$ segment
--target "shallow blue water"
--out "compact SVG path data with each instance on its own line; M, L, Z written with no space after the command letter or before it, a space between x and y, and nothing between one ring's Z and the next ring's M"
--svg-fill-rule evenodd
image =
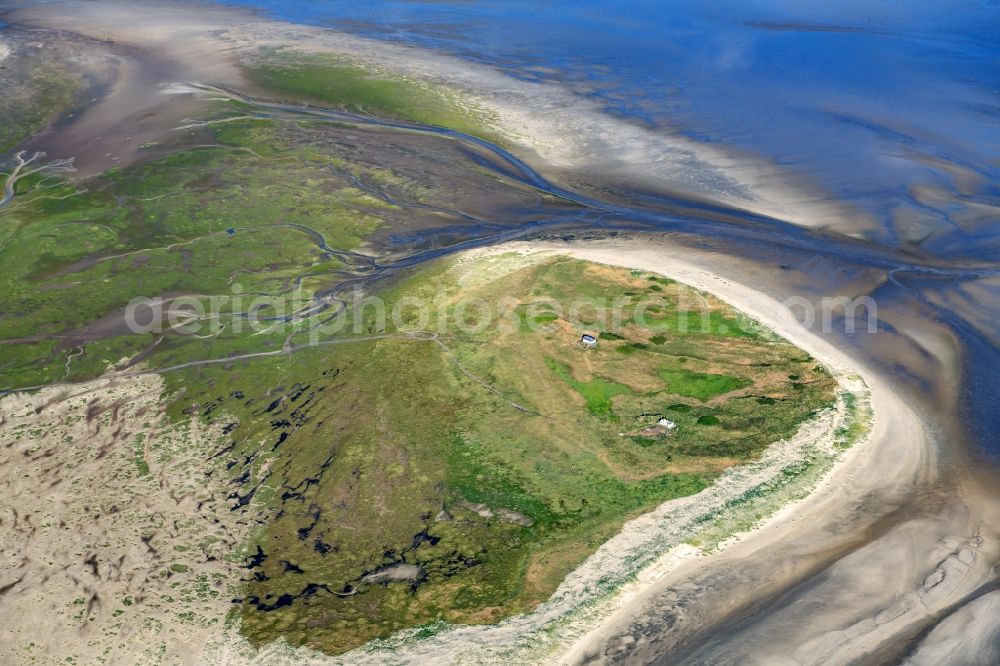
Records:
M833 0L822 4L772 0L709 3L684 0L670 3L635 0L613 3L572 0L532 3L519 0L414 2L402 0L345 1L220 0L225 3L255 7L281 19L342 29L368 36L426 46L497 65L520 78L556 80L601 101L607 110L649 125L677 128L699 140L737 146L767 157L812 180L836 198L853 202L884 223L881 242L921 242L922 249L944 256L975 256L1000 251L1000 221L983 218L982 203L998 203L1000 174L1000 3L969 0L890 2L883 0Z

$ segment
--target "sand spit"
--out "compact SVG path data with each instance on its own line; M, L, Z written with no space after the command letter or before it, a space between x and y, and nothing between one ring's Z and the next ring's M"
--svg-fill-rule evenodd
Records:
M536 168L557 180L564 175L579 183L592 176L600 183L623 183L716 202L805 226L829 226L851 234L878 227L861 211L841 203L762 157L688 138L678 129L653 130L604 113L600 105L555 83L528 82L508 76L496 68L421 49L367 39L338 32L268 20L243 10L192 4L188 12L176 4L69 0L38 5L9 13L7 20L15 24L60 29L153 52L175 68L173 75L207 83L238 83L234 59L251 57L263 48L287 47L297 51L333 54L429 85L450 87L463 102L492 118L499 131L517 144L517 152ZM143 76L147 86L155 81L155 71ZM156 83L166 85L177 80L162 79Z
M232 588L239 583L238 568L229 563L247 532L225 502L225 490L204 474L220 433L205 430L195 419L188 425L174 426L162 415L162 382L156 375L122 380L100 379L71 387L48 388L34 394L11 394L0 401L0 486L4 498L0 519L4 535L0 567L0 662L8 664L55 663L168 664L195 664L208 637L217 635L231 606Z

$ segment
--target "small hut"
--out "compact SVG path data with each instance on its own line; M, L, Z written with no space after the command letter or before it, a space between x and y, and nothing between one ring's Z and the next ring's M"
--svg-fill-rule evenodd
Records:
M678 424L668 419L664 418L660 418L657 423L657 426L668 432L676 429Z
M589 334L584 333L580 340L580 344L587 348L591 349L597 347L598 340L596 336Z

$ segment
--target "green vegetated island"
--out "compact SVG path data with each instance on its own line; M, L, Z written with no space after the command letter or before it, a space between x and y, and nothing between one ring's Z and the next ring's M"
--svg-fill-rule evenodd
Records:
M434 340L391 338L328 351L317 350L232 371L205 370L198 383L175 377L188 402L218 401L217 412L236 416L231 460L253 459L241 491L275 512L254 547L253 574L241 603L243 632L260 644L284 636L293 643L338 652L401 628L435 622L493 622L544 601L570 571L631 518L663 501L699 492L726 468L751 459L833 401L835 382L814 359L765 332L743 333L730 309L711 298L708 330L680 334L675 304L690 288L659 277L557 257L503 274L496 262L445 260L416 272L386 294L390 303L405 296L447 293L450 299L516 297L516 327L507 316L475 334L453 334ZM571 300L582 295L654 302L645 327L633 324L631 306L619 334L603 332L595 349L580 346L581 332L546 307L551 299ZM267 376L270 392L248 392Z
M194 416L226 433L204 471L230 485L232 509L253 512L261 526L233 561L247 572L233 603L243 634L257 646L279 639L337 654L401 629L436 623L489 623L532 608L549 597L566 575L629 520L666 500L698 493L731 466L752 460L835 400L837 382L816 360L711 297L660 276L560 257L457 254L396 271L368 284L390 311L405 298L434 303L427 318L401 305L402 321L381 323L374 308L364 309L322 346L305 346L322 313L252 331L237 325L243 313L226 301L217 317L200 321L199 331L132 334L123 326L123 309L132 297L233 294L266 295L278 303L298 290L310 297L380 273L379 261L428 247L427 234L459 241L471 235L476 222L455 214L468 187L537 210L565 204L474 165L459 172L442 138L425 156L412 157L430 138L309 118L259 115L251 101L236 99L206 103L204 118L149 149L145 161L77 182L44 171L18 182L16 196L0 210L0 385L16 388L166 367L167 409L179 422ZM286 53L249 71L262 90L332 106L470 130L482 120L436 92L313 58L295 65ZM583 308L577 323L557 306L583 299L623 303L621 325L610 327ZM487 322L468 299L509 306ZM139 446L133 474L149 473ZM584 332L596 337L596 345L581 344Z

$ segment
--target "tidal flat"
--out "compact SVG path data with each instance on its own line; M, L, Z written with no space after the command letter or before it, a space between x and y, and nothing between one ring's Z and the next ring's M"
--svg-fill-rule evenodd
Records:
M791 438L804 423L835 407L838 381L817 361L713 298L655 274L604 267L563 257L527 260L519 255L449 259L446 250L508 229L556 227L589 214L581 204L533 185L531 170L482 140L494 135L486 118L443 92L318 56L280 50L257 53L240 65L251 90L176 83L165 91L198 111L135 152L129 162L84 177L36 152L37 170L17 181L4 208L3 378L7 391L163 377L161 416L182 429L195 420L219 442L202 473L226 487L234 516L257 516L242 544L244 579L225 590L235 600L230 616L250 645L286 644L339 654L412 627L494 623L543 604L567 576L629 520L673 499L698 494L733 466L754 462L772 442ZM225 305L162 330L139 333L129 328L128 303L153 296L168 315L180 299ZM347 289L361 283L392 313L408 300L433 302L435 314L425 322L377 322L348 308ZM141 479L172 457L151 458L157 434L145 433L117 444L123 474ZM618 322L578 321L560 308L583 298L584 304L619 303ZM263 328L249 331L235 295L268 299ZM506 300L508 312L479 326L463 304ZM316 338L330 314L349 317L344 331ZM127 612L142 615L147 596L136 592ZM579 342L587 329L599 343L593 349Z
M942 454L931 416L954 399L959 367L946 316L920 318L948 299L931 289L918 306L900 294L913 282L942 280L953 268L909 242L880 248L871 220L816 192L782 169L685 136L653 134L548 85L516 81L480 65L209 6L195 21L147 4L69 3L11 11L0 37L16 104L0 105L6 165L30 160L30 169L3 173L10 191L0 206L0 427L7 446L5 488L46 487L45 511L20 502L4 518L19 539L1 607L25 620L6 629L0 647L13 660L127 663L365 663L613 660L623 654L695 660L778 650L737 639L759 623L798 647L797 627L814 638L797 651L803 662L855 658L876 638L884 655L907 653L915 625L946 643L953 623L936 624L988 583L995 547L979 475L948 486L944 470L964 470L964 457ZM785 295L819 303L826 294L879 295L879 336L819 334L773 316ZM171 325L139 334L128 327L128 303L148 298ZM567 311L568 300L620 303L615 324ZM812 582L832 598L841 582L858 603L823 606L801 595ZM972 287L990 288L990 262L971 260L956 268ZM892 566L901 542L924 554L906 571ZM934 397L901 392L897 375L923 379ZM54 608L65 621L59 633L32 622ZM506 304L486 320L468 303ZM823 632L830 621L846 626L836 640ZM351 307L368 296L382 306Z

